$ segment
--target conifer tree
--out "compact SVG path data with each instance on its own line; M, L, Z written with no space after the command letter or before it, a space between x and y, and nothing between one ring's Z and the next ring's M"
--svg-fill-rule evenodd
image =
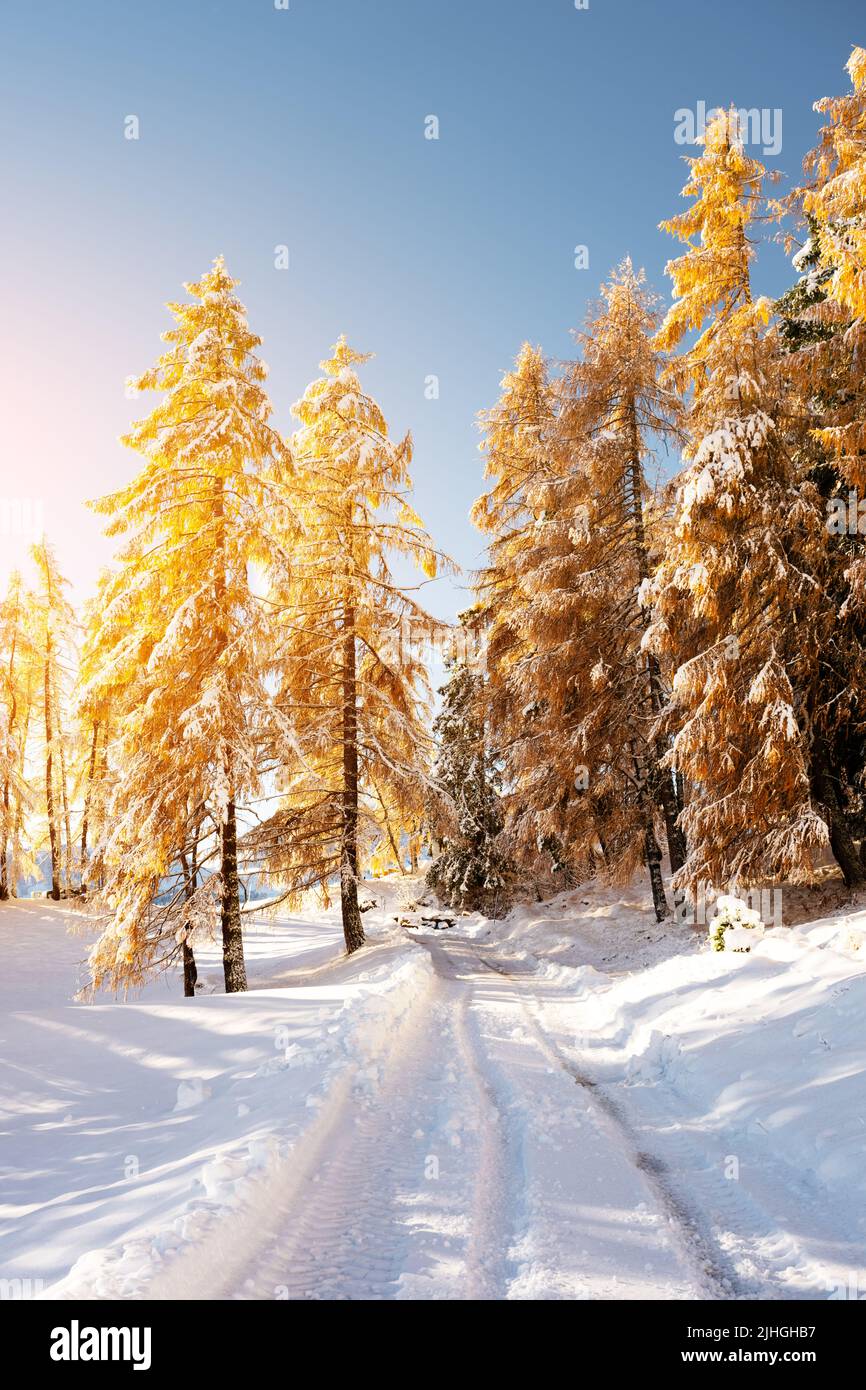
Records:
M59 567L53 548L43 539L31 551L37 574L37 585L34 596L34 644L41 680L41 711L44 724L44 789L51 867L51 897L57 901L61 896L61 879L67 896L72 888L72 846L66 771L67 705L74 653L76 617L65 591L69 586Z
M113 639L108 635L105 615L110 594L112 576L110 571L103 571L98 579L96 593L83 612L84 641L79 665L76 715L79 734L78 740L79 756L75 782L76 796L82 806L79 853L81 892L86 895L89 881L102 878L103 836L106 824L105 816L110 792L109 750L113 737L112 697L117 699L119 692L111 687L117 670L104 662L104 652L113 649Z
M658 321L656 302L627 259L602 288L602 299L578 337L579 359L568 368L559 390L557 472L538 546L531 559L538 599L528 609L526 632L535 649L529 677L545 693L551 726L543 758L557 769L562 786L573 787L574 769L584 769L579 795L592 807L591 817L583 817L584 835L594 827L604 846L608 868L627 877L642 857L647 866L658 920L668 915L657 830L659 815L664 822L672 871L680 869L686 857L676 783L664 763L668 745L656 726L668 694L659 658L642 645L649 618L640 596L662 542L662 518L644 476L651 441L678 438L678 399L659 382L661 359L649 342ZM586 854L591 843L585 839L574 846ZM561 754L567 749L571 766L563 765Z
M493 728L504 762L510 836L525 863L544 846L555 863L592 867L599 853L610 870L627 877L642 857L648 865L658 919L667 915L657 831L658 812L664 814L674 870L684 858L674 777L660 765L666 749L654 727L666 696L660 662L640 647L648 619L638 604L638 591L650 568L657 524L649 525L644 461L648 453L647 437L675 433L677 401L658 381L659 362L647 339L655 324L654 305L627 261L604 288L602 302L579 339L581 354L562 379L550 384L539 350L524 347L496 408L483 417L489 473L497 482L475 508L475 520L494 537L479 588L491 631L488 654Z
M93 698L110 699L117 730L116 765L109 816L113 829L105 851L110 922L92 958L94 980L120 986L139 981L146 969L174 958L191 912L180 860L205 815L212 835L210 854L219 869L202 887L203 912L218 904L227 993L246 988L241 922L237 840L237 805L260 788L260 748L272 701L267 685L273 642L270 613L254 574L284 564L284 553L274 538L293 532L286 485L291 469L290 451L269 422L271 407L263 385L267 372L222 257L202 279L186 286L191 302L170 304L176 325L163 335L168 347L157 363L135 383L139 390L158 390L163 396L150 415L132 427L124 442L145 457L144 466L129 486L93 505L111 518L107 534L125 537L94 639L101 646Z
M440 692L443 704L433 726L438 747L434 775L438 795L433 805L431 829L440 850L426 878L447 904L469 910L488 910L501 900L511 878L500 844L503 820L500 798L500 776L486 735L483 675L466 659L450 662L448 681Z
M818 147L807 158L806 167L813 177L802 193L803 211L813 219L817 233L818 266L828 273L828 296L853 320L866 318L866 147L866 48L854 47L846 66L854 90L841 97L820 99L814 108L827 118ZM851 454L858 436L854 434L848 442ZM865 449L864 437L859 435L859 452Z
M411 437L392 442L380 407L362 388L356 368L367 360L341 340L293 411L302 424L293 442L298 468L295 492L305 533L294 549L291 582L274 595L282 610L284 628L279 703L288 733L275 744L274 760L279 766L283 806L249 839L270 870L292 893L339 878L345 944L349 954L365 943L356 891L363 855L380 836L377 808L387 803L401 828L421 817L428 788L432 747L428 724L429 689L420 647L440 627L391 573L392 557L407 557L431 578L445 558L435 550L410 504Z
M841 484L862 492L866 486L866 390L863 367L866 356L866 50L855 47L847 65L854 91L842 97L820 99L814 108L827 117L818 145L803 161L808 181L775 209L782 214L797 209L806 227L807 240L793 261L801 276L798 282L778 303L783 344L790 356L785 365L797 390L816 417L813 436L827 462L825 482L835 474ZM859 578L861 567L856 565L852 574Z
M545 520L545 483L554 475L555 393L541 349L526 343L520 350L513 369L502 377L500 400L480 417L483 436L480 448L485 457L485 479L493 481L472 508L472 521L489 539L485 566L476 577L477 609L476 620L484 632L487 674L484 696L491 747L503 766L503 803L510 853L523 864L555 843L566 830L559 812L574 776L564 785L541 757L534 757L537 726L543 727L546 708L543 692L526 690L526 671L534 653L525 631L526 614L537 597L522 577L527 557L533 552ZM546 799L551 813L540 821L535 808Z
M15 895L17 882L23 868L18 851L16 830L26 811L32 807L32 797L24 775L24 764L32 698L33 666L33 648L30 629L30 599L24 587L20 572L13 570L4 601L0 605L0 901Z
M692 161L684 194L695 200L686 212L662 225L687 244L687 252L669 265L676 298L655 341L664 351L678 347L692 330L700 330L669 370L669 378L690 392L689 435L671 536L648 594L656 608L646 645L674 662L671 720L676 730L671 760L688 781L688 802L683 817L691 854L677 882L759 882L775 877L808 877L827 837L848 881L855 884L859 870L826 760L826 742L851 697L829 708L821 690L822 654L832 642L836 611L827 596L828 558L822 501L818 490L793 464L792 438L806 426L788 415L779 333L768 326L772 306L764 299L753 300L751 287L752 231L761 195L762 167L745 154L733 112L709 123L703 153Z
M854 49L847 65L853 90L843 97L821 99L815 108L826 117L818 145L804 161L807 180L780 209L798 209L808 238L794 259L799 281L776 303L785 355L784 368L791 409L809 422L809 433L797 444L800 465L826 504L830 570L827 587L836 611L836 623L822 654L822 703L838 712L822 744L821 763L826 769L826 793L837 805L852 837L860 838L860 857L866 864L866 729L857 702L849 697L862 679L861 655L866 645L866 544L863 496L866 485L866 114L866 50Z

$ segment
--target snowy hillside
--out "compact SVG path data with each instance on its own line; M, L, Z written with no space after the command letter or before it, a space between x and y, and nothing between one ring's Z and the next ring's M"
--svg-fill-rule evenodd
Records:
M860 1021L866 1008L866 913L768 933L749 955L708 952L692 930L657 926L642 894L586 888L494 923L473 915L449 931L401 930L393 920L404 884L383 883L365 920L372 945L350 961L343 957L338 913L316 912L247 929L250 993L181 999L177 979L162 979L130 1002L73 1003L87 946L78 915L41 903L0 906L3 1158L0 1275L36 1281L48 1297L715 1298L825 1298L857 1295L866 1206L862 1162L866 1061ZM207 990L219 979L218 960L201 957Z

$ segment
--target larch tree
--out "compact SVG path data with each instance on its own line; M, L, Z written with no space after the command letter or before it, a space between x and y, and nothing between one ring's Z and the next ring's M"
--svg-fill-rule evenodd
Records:
M441 628L391 572L395 557L412 562L430 579L447 559L437 552L410 504L412 439L391 440L381 408L363 389L356 369L367 360L340 339L293 411L301 423L293 442L298 472L294 490L304 534L294 547L291 580L273 595L283 623L278 703L288 733L273 746L281 797L280 809L250 836L250 845L290 894L339 879L345 946L350 954L365 943L357 891L363 856L381 837L384 806L394 840L421 818L428 792L432 745L429 727L429 690L422 648Z
M524 561L524 581L534 597L524 620L524 634L534 653L526 665L526 690L544 693L548 731L540 758L573 807L572 849L585 857L597 836L610 872L627 878L642 859L648 870L658 920L669 915L661 870L660 823L664 828L673 872L686 861L677 785L665 760L669 749L658 723L668 695L660 658L643 647L649 620L642 592L663 543L663 515L645 476L654 443L678 440L678 398L658 380L663 361L650 342L658 323L657 303L627 259L613 274L577 339L580 353L559 384L554 476L545 485L544 523L536 529L537 542Z
M648 342L656 323L654 303L627 261L604 288L603 300L579 338L581 358L551 383L539 350L525 346L495 408L482 417L488 476L496 482L473 510L477 524L492 534L488 565L479 578L480 607L488 626L489 698L494 739L502 755L510 840L524 863L546 851L555 870L595 867L600 857L609 871L627 877L642 859L648 866L658 919L669 913L662 878L658 827L664 819L675 871L684 859L675 781L661 763L667 749L655 726L666 696L660 661L640 645L649 619L638 603L639 588L650 572L658 528L644 474L650 438L675 434L679 403L658 381L660 361Z
M104 852L109 923L90 960L95 983L136 984L146 970L176 959L192 922L218 915L227 993L246 989L239 886L237 807L261 789L261 746L272 706L268 682L274 640L270 608L262 597L263 577L286 560L279 540L293 531L286 483L291 471L291 452L270 422L271 406L264 387L267 371L222 258L199 281L186 286L191 301L169 305L176 324L163 335L168 349L135 386L161 392L161 401L123 440L146 460L130 485L93 505L109 517L108 535L124 537L117 571L107 584L96 640L100 648L92 694L97 704L109 700L117 733L110 756L116 766L107 817L112 827ZM181 856L200 839L203 820L210 831L209 872L197 888L198 916L193 911Z
M573 773L564 786L541 754L549 724L545 692L529 680L534 647L526 634L527 613L539 596L532 590L536 578L529 574L530 557L537 552L540 531L545 527L556 474L556 395L541 348L525 343L512 369L503 376L499 401L480 416L485 475L490 485L473 506L471 518L488 540L485 564L475 578L477 604L475 619L484 634L486 667L484 698L489 737L494 757L501 763L507 852L526 868L560 867L563 841L571 832L562 811L568 805Z
M21 859L19 833L22 820L32 806L32 795L25 778L25 759L34 684L34 654L31 633L31 603L19 571L13 571L4 600L0 604L0 901L15 895L17 883L24 867Z
M69 583L61 573L54 550L44 538L31 551L37 578L33 601L35 650L41 681L41 710L44 738L44 799L51 867L51 897L57 900L72 890L73 853L67 779L68 699L73 673L77 622L74 610L66 595Z
M118 667L105 664L104 652L115 647L115 637L108 634L105 616L110 596L112 573L107 570L100 573L94 598L85 606L82 619L84 637L78 671L76 710L78 754L75 783L76 798L81 804L79 852L81 892L85 895L91 878L102 880L102 858L107 806L111 787L109 751L113 738L113 704L119 692L112 688L112 675L116 676ZM127 675L135 678L136 666L127 665Z
M828 838L848 882L855 883L860 870L827 768L827 737L852 697L828 703L822 690L822 654L832 640L837 614L827 594L827 535L821 494L797 468L795 441L805 426L789 413L778 330L769 327L772 305L752 296L753 229L761 201L762 167L745 153L734 112L720 114L708 125L703 153L692 160L684 195L695 199L687 211L662 225L686 244L686 253L669 264L675 298L655 341L668 352L695 335L668 369L667 379L689 393L688 438L673 522L660 565L644 595L655 610L645 645L675 666L667 724L675 730L671 762L689 783L683 820L690 854L675 883L693 890L698 883L755 883L783 877L808 878Z

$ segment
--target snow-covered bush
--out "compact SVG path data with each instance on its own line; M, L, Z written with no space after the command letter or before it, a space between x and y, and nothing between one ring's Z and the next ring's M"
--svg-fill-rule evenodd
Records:
M746 902L734 896L724 895L717 898L715 915L709 925L708 934L713 950L720 951L748 952L753 944L763 936L764 924L757 912L749 908Z

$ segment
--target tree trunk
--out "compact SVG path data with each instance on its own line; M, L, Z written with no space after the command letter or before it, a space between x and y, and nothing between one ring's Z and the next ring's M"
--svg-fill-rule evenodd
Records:
M102 743L102 752L99 760L100 768L99 776L103 791L104 799L108 789L110 723L108 717L106 717ZM98 887L101 892L105 886L104 861L104 856L100 855L98 865Z
M10 786L8 777L4 783L3 796L3 819L2 842L0 846L0 901L6 901L9 896L9 858L8 854L9 838L8 828L11 808L10 801Z
M197 967L193 951L185 939L182 946L183 958L183 971L184 997L194 997L197 980Z
M11 869L9 876L9 892L11 897L17 897L17 873L18 869L21 837L23 831L24 811L23 799L19 788L16 798L12 838ZM19 781L23 782L26 763L26 751L34 699L32 683L28 680L20 744L19 748L18 775Z
M185 936L182 946L184 997L194 997L197 978L197 968L193 951ZM181 853L180 858L184 875L185 896L188 902L192 897L197 885L197 862L194 849L193 864L191 870L185 854Z
M650 822L646 828L644 837L645 857L650 879L655 913L658 922L664 921L669 915L669 909L665 893L661 868L662 856L654 828Z
M374 780L371 778L372 784L380 805L388 839L397 867L403 876L406 872L398 844L395 837L384 799Z
M866 887L866 871L840 802L837 783L831 771L826 745L820 738L812 749L812 790L827 822L831 849L842 873L846 886L849 890L856 890Z
M58 741L60 769L61 800L63 812L65 839L64 845L63 864L65 891L65 897L70 898L72 891L72 848L71 825L68 798L68 791L63 733L58 717Z
M229 801L225 820L220 829L222 889L221 914L224 973L226 993L241 992L247 990L247 985L241 925L238 872L237 867L237 839L236 812L234 800Z
M3 819L2 842L0 846L0 900L7 900L9 896L9 865L8 858L9 836L9 823L11 807L11 776L8 772L3 785ZM16 606L12 641L8 669L8 676L11 695L8 735L10 752L17 714L17 698L14 666L16 653L19 612Z
M639 582L649 577L649 562L642 509L643 475L640 457L640 441L635 400L631 399L627 405L630 440L630 456L623 488L625 508L630 517L633 531L633 543ZM671 871L675 873L685 862L687 849L684 835L678 823L679 807L672 774L660 765L667 751L663 738L653 740L653 764L649 773L654 797L664 817ZM655 656L649 653L646 658L647 692L654 721L660 714L664 704L660 667ZM645 629L648 625L647 614L641 609L640 618Z
M669 770L660 765L665 752L660 740L656 740L654 748L656 760L655 772L657 783L657 800L663 814L672 875L684 865L687 855L687 848L684 834L678 822L681 809L673 776ZM655 658L650 658L651 664L655 665Z
M341 852L340 869L342 920L347 953L351 954L366 943L358 903L357 889L358 867L357 831L358 827L358 753L357 730L357 688L354 608L347 602L344 606L343 670L342 686L343 706L342 740L343 744L343 782Z
M239 886L237 863L237 835L234 784L230 766L224 768L225 779L232 792L220 831L221 873L222 877L221 912L224 976L226 993L246 991L247 984L241 925ZM229 642L229 616L227 600L227 584L224 505L224 480L219 476L215 481L214 514L217 521L216 534L215 581L214 585L218 648L223 658Z
M51 896L55 901L60 899L58 840L54 794L53 775L53 732L51 674L52 640L49 633L46 640L46 654L44 666L44 706L46 749L46 800L51 860L51 879L52 883Z
M662 855L655 832L654 821L654 801L649 779L644 770L634 740L630 746L634 769L639 807L644 827L644 856L649 875L655 913L659 923L669 916L669 909L665 893L661 867Z
M91 749L88 770L88 776L83 813L81 839L81 856L80 883L82 895L86 893L87 867L87 846L90 812L95 778L100 722L94 719Z

